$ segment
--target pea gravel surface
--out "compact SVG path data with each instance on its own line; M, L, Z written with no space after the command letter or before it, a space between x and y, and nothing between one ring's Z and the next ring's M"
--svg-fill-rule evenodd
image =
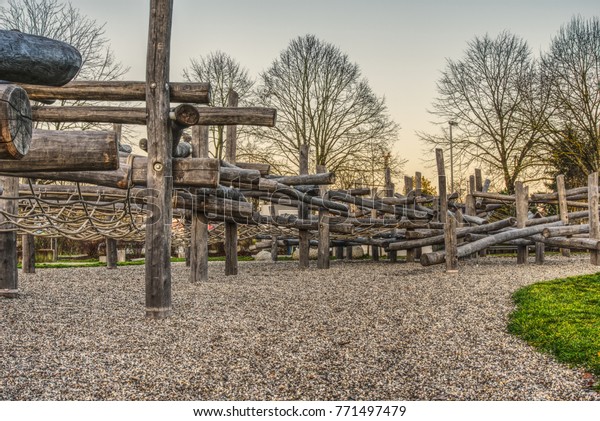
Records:
M514 306L510 295L521 286L544 280L599 271L584 257L549 257L544 265L516 265L514 258L487 258L461 262L459 274L445 274L443 266L423 267L417 263L333 262L331 270L298 270L296 262L240 262L238 276L224 278L222 262L210 263L210 282L190 284L188 268L181 264L173 264L173 316L165 320L147 320L144 316L144 267L39 269L35 274L19 274L20 299L0 299L0 399L10 400L600 400L599 394L589 389L589 375L556 362L506 332L507 319Z

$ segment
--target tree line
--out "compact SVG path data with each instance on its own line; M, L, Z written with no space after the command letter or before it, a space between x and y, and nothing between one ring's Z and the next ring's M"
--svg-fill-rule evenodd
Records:
M476 163L495 179L496 186L510 193L514 193L514 184L516 180L545 182L549 187L557 174L564 174L569 186L586 185L587 175L600 169L600 20L596 17L587 20L575 15L551 40L547 51L535 57L526 41L514 34L503 32L493 39L488 35L477 37L468 43L464 56L459 59L449 59L437 84L437 95L430 111L436 118L442 129L442 135L421 132L418 136L433 148L452 149L457 167L463 168ZM448 134L453 125L454 131L452 138Z

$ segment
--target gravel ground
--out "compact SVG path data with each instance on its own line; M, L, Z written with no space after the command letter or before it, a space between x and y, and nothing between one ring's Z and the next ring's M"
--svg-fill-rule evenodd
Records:
M223 263L212 263L210 283L189 284L187 268L182 264L173 265L173 317L162 321L144 319L144 267L137 266L108 271L104 268L38 269L36 274L20 274L20 299L0 299L0 399L5 400L580 400L600 399L600 394L586 389L587 376L580 370L569 369L506 333L507 316L513 309L510 294L521 286L546 279L598 271L585 256L566 258L556 256L543 265L516 266L514 258L491 258L461 262L459 274L447 275L441 266L427 268L411 263L334 262L330 271L298 271L296 262L261 263L240 261L240 276L223 278Z

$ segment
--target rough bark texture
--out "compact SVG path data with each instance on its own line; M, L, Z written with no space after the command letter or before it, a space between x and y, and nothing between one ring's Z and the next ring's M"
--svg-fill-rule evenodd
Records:
M171 273L170 254L172 211L171 201L172 191L172 164L171 160L172 144L172 136L169 115L169 58L173 0L151 0L147 58L146 87L145 98L147 102L148 114L148 174L147 183L149 194L148 199L153 211L146 224L146 317L151 318L164 318L171 314Z
M66 84L77 74L82 64L81 54L72 46L63 42L40 36L22 33L18 31L0 30L0 73L0 79L20 83L59 86Z

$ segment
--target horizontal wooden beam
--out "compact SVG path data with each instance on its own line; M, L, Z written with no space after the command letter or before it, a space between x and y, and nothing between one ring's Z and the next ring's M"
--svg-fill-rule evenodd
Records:
M107 123L141 125L145 125L147 120L147 112L145 108L127 107L95 106L91 107L83 106L65 106L61 107L41 106L33 106L32 111L32 117L34 121L51 122L74 122ZM247 125L271 127L275 125L276 117L276 110L271 108L249 107L245 108L221 107L197 107L198 115L198 121L193 124L206 125Z
M61 87L50 87L37 85L21 84L28 94L30 99L40 101L65 100L123 101L146 101L146 83L142 81L73 81ZM210 103L210 83L181 83L169 82L170 102L205 104Z

